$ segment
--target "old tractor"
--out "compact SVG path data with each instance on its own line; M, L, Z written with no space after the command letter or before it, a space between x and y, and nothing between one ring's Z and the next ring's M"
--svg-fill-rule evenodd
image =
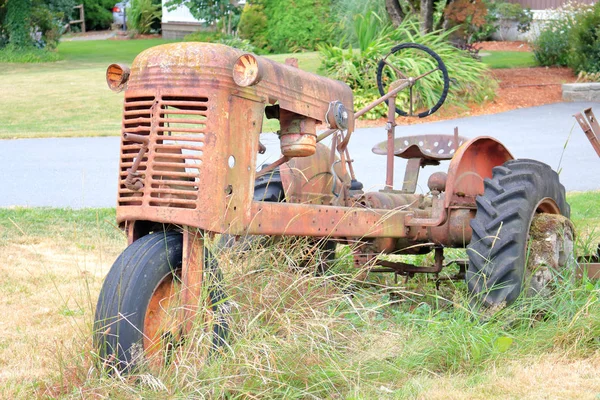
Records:
M468 248L468 258L461 271L475 302L487 307L512 303L522 291L541 290L553 278L548 268L562 268L568 240L557 240L549 252L557 256L539 269L527 267L529 229L538 216L551 214L569 217L569 207L557 173L545 164L531 160L515 160L507 148L494 138L485 136L468 139L455 134L395 137L396 114L422 118L434 113L444 102L451 82L442 59L429 48L411 43L398 45L378 64L377 77L381 97L361 110L354 112L352 91L346 84L306 72L291 64L283 64L219 44L177 43L150 48L137 56L130 68L117 64L109 65L106 76L109 87L124 94L117 205L117 220L126 232L129 244L108 273L99 297L95 318L95 342L102 358L126 369L151 355L163 360L186 336L203 309L216 347L226 338L227 322L218 311L228 302L219 283L218 262L205 245L206 239L218 234L243 237L250 235L311 237L325 244L353 243L355 266L368 265L371 270L409 276L419 273L438 273L444 266L444 248ZM355 175L348 145L355 131L355 119L384 102L388 105L387 140L373 147L373 152L385 156L386 172L384 189L366 193ZM259 170L256 155L264 150L260 140L264 117L279 121L280 158ZM420 266L380 259L381 254L422 254L433 252L433 266ZM449 161L448 172L436 172L429 177L427 194L415 194L420 168ZM414 75L403 60L405 50L428 59L431 69ZM437 80L439 100L423 106L415 86ZM394 187L395 157L407 160L402 187ZM399 97L408 100L405 111L397 107ZM169 313L175 303L177 312Z

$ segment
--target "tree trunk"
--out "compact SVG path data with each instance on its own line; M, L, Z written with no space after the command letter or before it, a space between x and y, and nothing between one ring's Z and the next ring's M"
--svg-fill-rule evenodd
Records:
M394 27L398 27L402 22L405 16L405 15L400 5L399 0L385 0L386 10L391 20Z
M424 34L431 32L433 25L433 0L421 0L420 11L420 16L421 32Z

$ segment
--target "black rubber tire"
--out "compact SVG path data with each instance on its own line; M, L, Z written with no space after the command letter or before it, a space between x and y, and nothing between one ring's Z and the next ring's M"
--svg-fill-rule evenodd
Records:
M472 238L467 250L469 265L466 274L468 289L476 303L489 307L508 305L515 301L521 292L525 275L529 229L538 204L545 198L553 199L563 215L568 218L570 214L570 208L566 201L564 185L560 184L558 174L545 164L534 160L521 159L508 161L502 166L494 167L492 178L484 181L484 194L476 198L477 210L475 218L471 221Z
M443 61L437 53L425 46L415 43L403 43L392 48L390 52L383 59L379 61L377 71L377 83L380 95L383 96L386 94L385 90L383 86L382 73L385 66L385 60L391 55L403 49L417 49L426 53L435 59L443 76L444 86L438 102L430 109L417 114L417 118L424 118L436 112L444 103L447 97L450 81L447 69ZM396 113L401 116L408 116L408 113L396 107Z
M181 270L183 241L181 232L173 231L161 231L142 237L126 248L113 265L104 281L97 304L94 322L94 344L102 360L111 360L110 365L115 367L120 371L129 371L143 360L143 334L145 314L151 298L159 283L170 274L178 274ZM205 274L211 274L209 293L217 319L213 326L213 348L222 346L227 336L228 326L222 312L226 308L225 295L219 282L222 278L215 259L205 250Z

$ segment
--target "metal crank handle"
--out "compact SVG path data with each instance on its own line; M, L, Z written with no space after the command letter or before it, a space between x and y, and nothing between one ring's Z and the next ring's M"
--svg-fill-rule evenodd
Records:
M123 133L124 140L143 144L142 145L137 156L134 161L133 165L127 170L127 176L125 180L125 184L126 188L133 191L137 191L141 190L144 186L142 179L138 176L140 176L137 170L146 152L148 151L149 139L147 136L137 135L138 134Z

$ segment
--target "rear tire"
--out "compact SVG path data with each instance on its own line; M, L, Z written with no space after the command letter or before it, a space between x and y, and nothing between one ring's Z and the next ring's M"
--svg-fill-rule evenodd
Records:
M565 199L565 189L559 181L558 174L547 165L537 161L524 159L507 161L503 166L494 167L492 178L484 180L484 194L476 198L477 210L475 218L471 221L472 238L468 248L469 266L466 273L466 280L469 291L476 301L490 307L496 307L510 304L516 300L523 288L524 281L535 278L525 272L528 253L529 230L535 215L540 213L561 214L568 218L570 214L570 208ZM525 282L525 287L531 287L531 282Z
M143 237L127 247L114 263L103 284L96 309L94 327L94 342L104 363L112 365L121 371L131 369L141 363L150 352L153 358L156 354L163 365L170 362L169 356L183 341L179 327L175 324L160 324L160 320L153 324L148 323L149 313L156 311L159 315L154 318L174 320L173 313L167 317L166 309L179 292L182 261L183 238L181 233L173 231L156 232ZM222 316L220 308L224 307L225 296L218 282L222 276L217 269L216 262L205 249L205 276L211 284L208 292L216 318L212 321L213 347L223 345L228 329L227 322Z

